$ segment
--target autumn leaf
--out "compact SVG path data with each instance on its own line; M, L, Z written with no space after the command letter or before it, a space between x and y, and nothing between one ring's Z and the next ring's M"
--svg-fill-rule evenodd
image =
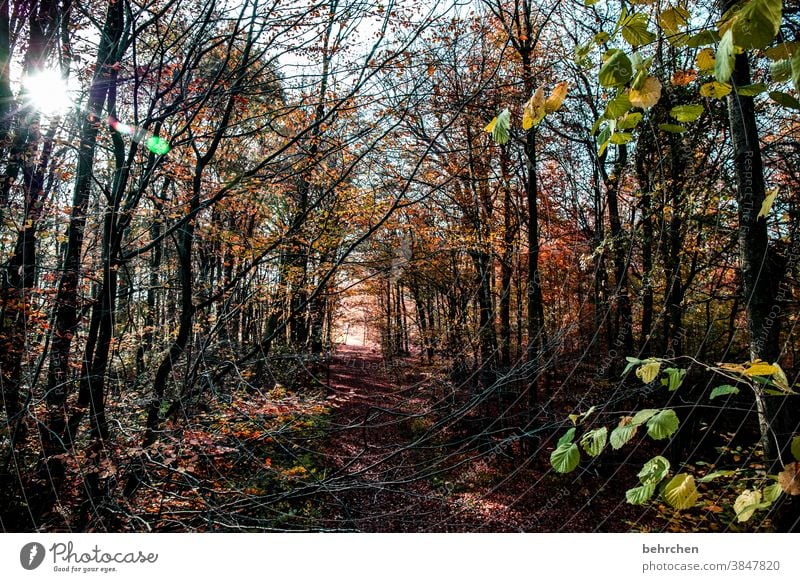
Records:
M664 497L668 503L676 509L687 509L693 507L697 501L699 497L694 479L691 475L683 473L674 476L664 488Z
M546 100L544 105L546 113L551 113L560 109L567 94L568 90L568 81L561 81L555 88L551 94Z
M522 128L526 131L539 124L544 117L546 112L543 88L539 87L524 106L523 113Z
M736 514L737 521L741 523L748 521L757 509L759 504L761 503L762 495L760 491L753 491L746 489L736 499L733 507Z
M713 49L707 47L698 52L696 59L696 64L701 74L712 72L714 71L716 61Z
M673 86L685 86L696 80L697 76L697 71L693 69L688 69L674 72L671 77L671 82Z
M754 360L742 373L747 376L770 376L777 372L777 368L774 366L760 360Z
M767 193L762 204L762 206L756 218L766 218L775 200L778 193L778 188L774 188L767 192Z
M700 90L700 94L704 97L715 99L720 99L730 94L732 89L730 84L722 83L716 81L712 81L701 86Z
M649 361L640 366L636 371L636 376L642 380L644 384L649 384L658 376L660 369L661 363L657 361Z
M778 481L783 491L790 495L800 495L800 462L794 462L786 465L781 473L778 474Z
M660 82L654 76L648 76L641 89L631 89L629 95L630 101L633 106L645 109L652 107L658 102L661 96L661 91L662 87Z

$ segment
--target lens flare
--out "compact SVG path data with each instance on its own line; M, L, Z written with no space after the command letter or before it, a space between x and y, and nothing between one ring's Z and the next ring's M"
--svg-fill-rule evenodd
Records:
M170 150L167 140L152 134L143 128L123 123L109 115L106 120L109 125L116 131L122 134L130 136L133 141L143 144L148 150L157 155L166 155Z

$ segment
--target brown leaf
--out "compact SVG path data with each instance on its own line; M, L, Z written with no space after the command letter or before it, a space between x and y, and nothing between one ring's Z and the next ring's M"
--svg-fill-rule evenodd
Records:
M784 471L778 474L778 481L783 491L790 495L800 495L800 462L794 462L788 464L784 467Z

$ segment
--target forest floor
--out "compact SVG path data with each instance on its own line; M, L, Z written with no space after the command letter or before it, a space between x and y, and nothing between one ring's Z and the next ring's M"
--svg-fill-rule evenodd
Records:
M384 532L474 532L641 531L670 529L655 511L625 504L625 489L637 480L638 461L596 463L566 476L552 472L548 459L558 435L549 430L542 439L520 439L501 429L485 428L489 410L463 402L469 398L448 387L449 383L441 380L444 372L433 365L424 365L418 356L386 362L376 348L341 346L329 365L328 398L331 425L323 449L323 462L327 475L320 525L326 530Z

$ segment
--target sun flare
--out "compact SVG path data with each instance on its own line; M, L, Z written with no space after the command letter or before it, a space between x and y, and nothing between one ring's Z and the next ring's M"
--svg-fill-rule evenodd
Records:
M26 101L33 107L45 115L52 116L64 113L72 104L66 81L57 70L45 70L25 77L23 84L26 94Z

